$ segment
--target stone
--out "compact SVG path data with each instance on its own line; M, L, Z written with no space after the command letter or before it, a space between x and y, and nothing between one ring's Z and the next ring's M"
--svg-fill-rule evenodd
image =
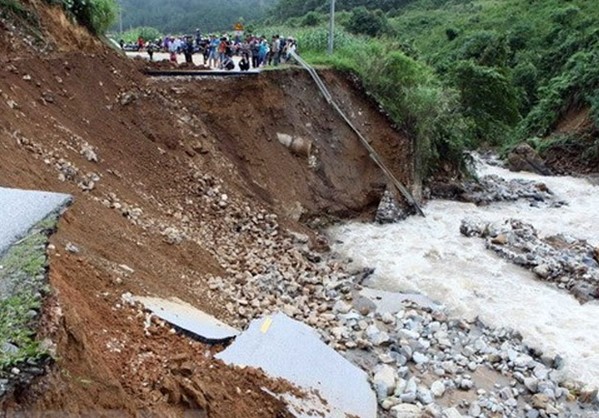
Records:
M373 385L378 398L383 399L392 394L395 388L396 379L395 372L394 368L388 365L385 364L378 366L373 378Z
M433 401L433 396L431 392L427 388L423 387L419 387L417 391L417 400L419 400L422 404L427 405L432 403Z
M446 418L463 418L463 417L459 411L454 407L446 409L443 412L443 417Z
M368 339L373 345L378 346L384 344L390 340L388 333L384 331L380 331L375 325L370 325L366 330L366 335Z
M68 242L65 247L65 250L70 253L75 254L81 253L79 247L74 244L70 242Z
M547 395L543 394L536 394L532 396L531 401L533 408L545 410L547 407L549 402L549 398Z
M443 381L441 380L436 380L431 386L431 391L434 396L438 398L442 397L445 392L445 385Z
M18 352L19 350L19 348L13 344L8 342L6 342L2 344L1 352L5 354L13 354Z
M482 414L482 410L480 406L477 402L473 402L470 407L468 411L468 414L473 417L477 417Z
M392 415L390 416L397 418L421 418L422 414L421 408L415 405L403 403L392 407L390 411Z
M539 382L537 378L533 377L528 377L524 378L524 385L530 392L534 394L538 392L538 384Z
M547 167L536 151L529 145L525 143L521 143L512 150L508 155L507 160L508 168L512 171L527 171L543 175L551 175L551 171Z
M351 309L351 305L350 305L342 300L337 300L333 307L333 312L343 314L347 314Z
M414 352L412 356L412 360L417 364L425 364L429 362L429 358L425 355L419 352Z
M589 386L586 386L581 389L579 397L579 401L582 403L591 404L599 404L599 400L598 395L599 391L597 388L593 388Z

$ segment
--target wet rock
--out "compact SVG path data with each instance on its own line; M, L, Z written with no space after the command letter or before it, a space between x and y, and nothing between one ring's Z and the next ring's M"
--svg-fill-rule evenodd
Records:
M408 212L403 208L399 204L393 194L388 190L386 190L383 195L378 207L375 217L375 222L382 224L390 223L394 223L404 219L408 216Z
M461 233L466 236L479 236L486 239L486 246L498 254L503 258L533 271L539 279L556 283L560 287L565 288L582 302L599 298L599 265L588 262L593 258L594 248L586 241L576 239L562 235L540 238L537 231L532 225L516 219L510 219L501 224L492 224L470 219L463 219L460 228ZM519 364L520 368L527 364Z
M533 148L529 144L522 143L513 149L508 155L507 162L508 168L512 171L527 171L543 175L550 175L552 174L544 162Z

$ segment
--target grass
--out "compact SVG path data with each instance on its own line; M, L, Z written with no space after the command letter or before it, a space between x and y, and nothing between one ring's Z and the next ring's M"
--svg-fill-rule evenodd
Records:
M17 367L21 364L35 362L44 358L48 355L36 339L38 314L42 306L42 294L48 292L48 288L45 282L47 265L46 248L49 234L53 231L57 219L56 215L52 215L42 221L31 231L29 235L12 246L0 259L0 282L8 289L0 303L0 377L8 375L12 367Z

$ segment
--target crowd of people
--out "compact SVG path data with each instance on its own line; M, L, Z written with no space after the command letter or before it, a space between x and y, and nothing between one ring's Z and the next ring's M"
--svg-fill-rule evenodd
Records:
M155 52L165 52L169 54L170 61L177 62L180 54L184 54L186 63L193 63L193 55L198 54L202 57L202 64L213 69L221 69L230 70L235 69L234 56L240 57L239 64L239 69L243 71L268 65L276 66L291 59L291 52L297 51L297 43L294 38L275 35L269 40L263 36L248 35L244 37L236 35L232 37L226 34L221 36L211 35L203 38L197 30L196 35L174 36L167 36L161 39L151 40L145 40L140 37L135 45L127 45L121 39L120 44L124 50L145 51L153 62Z

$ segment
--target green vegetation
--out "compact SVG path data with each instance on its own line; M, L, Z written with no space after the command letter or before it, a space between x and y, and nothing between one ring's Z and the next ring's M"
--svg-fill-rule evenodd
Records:
M157 29L152 27L139 27L127 31L118 37L129 43L135 43L140 37L146 41L153 41L157 39L161 39L165 35Z
M161 32L167 34L192 34L198 27L202 33L232 31L234 23L241 21L246 23L262 19L276 0L197 0L175 1L151 0L117 0L122 10L122 23L124 29L148 26L155 27Z
M326 26L328 5L316 1L280 0L266 23L279 22L278 26L263 27L259 33L291 35L298 38L299 50L310 62L330 65L356 73L376 99L380 101L398 125L412 134L421 153L424 174L429 174L442 163L451 162L458 167L463 148L484 145L506 146L531 137L544 137L550 134L569 111L582 109L591 115L594 125L590 135L580 135L591 153L598 148L599 114L599 13L595 0L501 0L338 0L336 50L333 56L326 56ZM576 135L570 135L567 143L577 141Z
M45 0L51 4L59 4L81 25L87 27L93 34L100 35L104 34L115 21L118 13L118 6L115 0Z
M48 236L53 229L56 222L56 216L54 215L39 223L28 236L10 248L8 252L0 258L0 321L0 377L5 375L14 367L26 362L31 363L42 359L48 355L40 346L39 342L35 338L37 330L36 319L42 303L41 296L43 292L47 292L45 278L47 258L45 253Z

